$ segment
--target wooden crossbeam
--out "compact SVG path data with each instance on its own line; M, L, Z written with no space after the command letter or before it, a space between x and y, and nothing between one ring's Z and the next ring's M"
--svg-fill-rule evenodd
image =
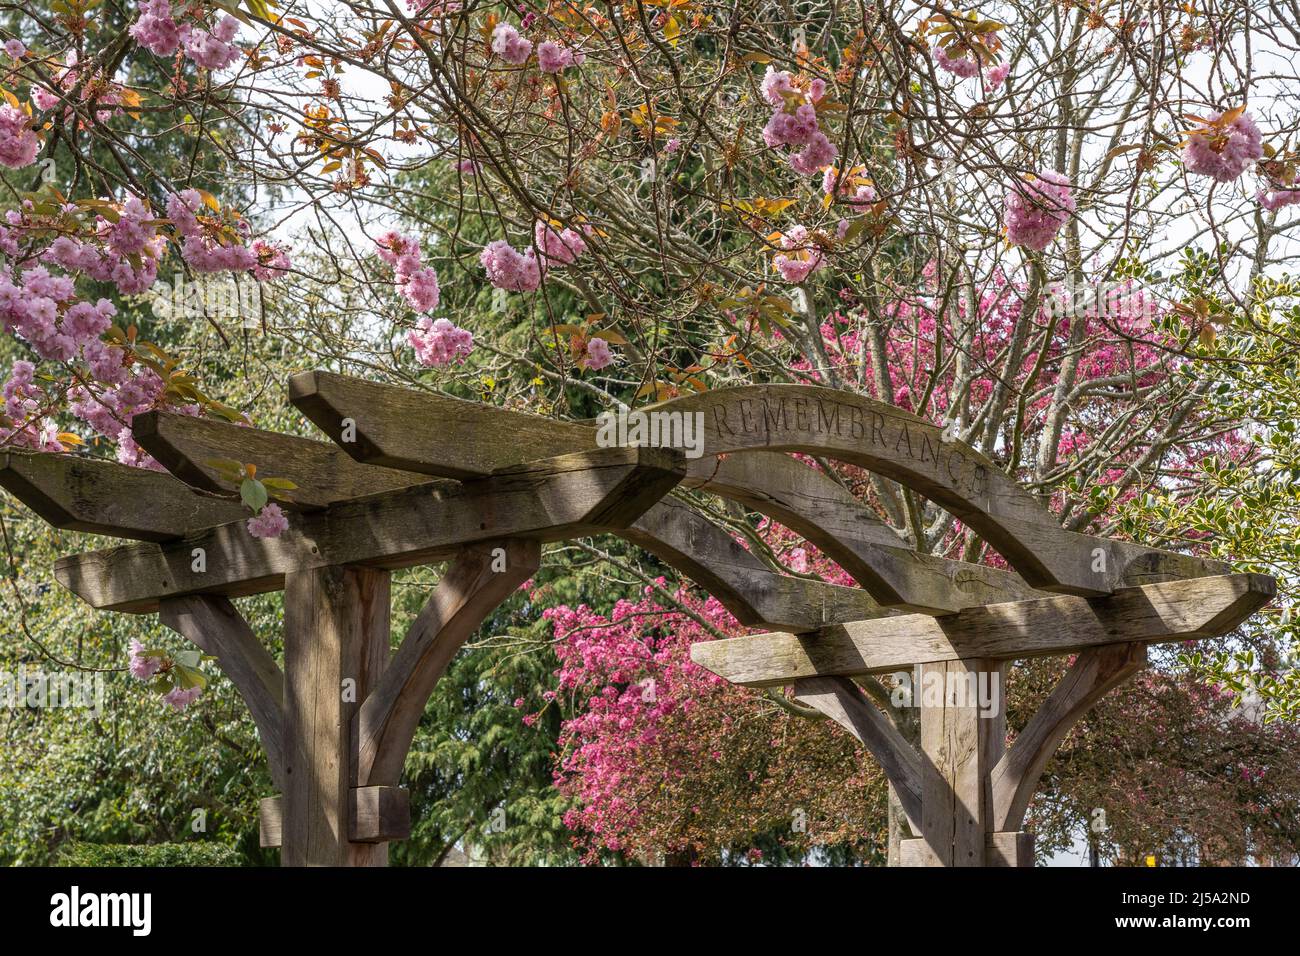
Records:
M1054 516L997 466L963 442L944 440L936 426L893 406L847 392L813 386L771 385L730 388L681 397L641 411L702 415L705 456L751 451L799 452L836 458L884 474L936 501L972 527L1011 563L1029 585L1044 590L1085 595L1105 595L1121 585L1222 572L1225 568L1180 555L1065 531ZM291 377L290 400L356 460L433 475L456 477L480 474L545 448L551 454L593 446L596 428L494 408L429 393L383 385L324 371L309 371ZM927 591L917 584L900 604L941 613L960 600L931 581ZM884 581L898 581L907 563L890 568L894 555L876 556L878 581L864 580L891 601Z
M905 615L828 627L811 634L771 633L693 644L692 660L733 683L755 686L783 685L813 676L848 676L909 669L912 665L963 659L1007 660L1069 653L1104 644L1182 640L1228 633L1276 595L1276 581L1262 574L1233 574L1159 583L1122 589L1107 597L1089 599L1066 595L973 608L948 616Z
M177 478L195 488L228 493L233 490L211 463L222 458L257 465L261 475L290 479L298 488L282 493L286 504L299 509L322 508L345 501L396 491L429 481L429 477L357 462L334 444L237 425L223 421L155 411L135 416L131 431L139 444Z
M198 494L169 474L121 465L115 462L55 454L14 452L0 455L0 485L56 528L150 541L166 541L194 531L237 520L248 513L238 502Z
M336 564L394 568L445 560L464 544L500 537L530 537L549 542L627 526L679 481L685 470L681 455L661 449L614 448L564 456L507 469L487 478L444 489L418 486L374 499L346 503L297 516L286 533L275 539L251 538L241 520L159 544L138 544L61 558L54 567L57 580L96 608L145 613L155 610L160 599L180 594L207 593L237 596L279 589L290 572Z

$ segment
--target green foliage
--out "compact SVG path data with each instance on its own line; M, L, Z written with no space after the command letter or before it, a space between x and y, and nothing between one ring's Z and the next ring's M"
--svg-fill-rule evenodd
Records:
M150 844L144 845L114 844L100 844L75 842L67 845L58 858L58 865L72 867L233 867L243 865L243 860L235 850L220 844L204 842Z

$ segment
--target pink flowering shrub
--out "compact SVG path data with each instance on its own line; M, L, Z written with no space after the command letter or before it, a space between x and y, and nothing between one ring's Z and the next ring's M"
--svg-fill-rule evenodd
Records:
M1188 172L1209 176L1219 182L1230 182L1236 179L1254 162L1263 156L1262 134L1252 118L1244 112L1244 107L1213 115L1208 121L1201 121L1201 127L1189 133L1183 147L1182 158Z
M936 66L961 78L970 78L976 76L980 71L979 61L974 56L954 57L947 51L941 43L937 43L931 48Z
M256 538L275 538L288 529L288 520L280 506L272 501L262 507L257 515L247 520L246 524L250 535Z
M1040 252L1044 250L1076 207L1068 179L1060 174L1049 170L1020 180L1008 191L1005 201L1005 223L1008 241Z
M396 287L399 293L415 311L427 313L437 309L440 299L440 290L436 271L431 267L422 265L422 255L418 242L411 238L394 232L387 232L376 241L378 253L382 259L393 267Z

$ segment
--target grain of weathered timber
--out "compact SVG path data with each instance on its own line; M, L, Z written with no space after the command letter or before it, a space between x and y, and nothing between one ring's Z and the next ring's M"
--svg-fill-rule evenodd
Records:
M986 834L990 831L984 787L991 769L989 735L997 730L992 720L981 712L977 691L982 676L997 672L997 662L956 660L920 665L921 783L921 836L928 848L927 865L966 867L984 865ZM937 681L943 693L931 693L926 683Z
M793 688L794 699L823 713L852 734L874 757L893 786L911 826L917 831L922 815L921 766L917 751L902 735L894 725L863 693L850 679L835 677L817 677L795 681Z
M56 528L148 541L162 541L177 538L187 533L247 517L247 512L239 503L201 495L169 475L107 461L58 454L13 452L0 455L0 485Z
M754 686L782 685L804 677L876 673L905 669L914 664L973 658L1005 660L1073 652L1097 645L1134 642L1150 643L1211 636L1228 632L1273 598L1277 585L1271 577L1254 574L1237 574L1158 583L1122 589L1107 597L1088 599L1068 595L968 609L945 617L903 615L827 627L811 634L771 633L693 644L692 660L732 682Z
M299 509L322 508L336 503L391 492L429 481L428 477L357 462L334 444L246 427L223 421L155 411L135 416L131 430L138 443L173 475L187 484L203 490L230 493L235 490L210 463L223 458L257 466L259 477L289 478L298 488L276 493L288 506Z
M397 785L408 750L430 695L455 653L493 611L539 568L541 547L536 540L515 540L485 543L466 548L452 562L359 711L355 736L357 743L357 780L364 785Z
M409 793L406 789L395 786L360 786L352 789L350 797L350 837L353 842L364 843L380 843L409 838L411 827Z
M339 563L392 569L447 559L466 543L504 537L533 537L546 542L625 527L678 482L684 470L680 454L658 449L609 448L529 464L448 489L416 487L381 497L294 516L288 531L273 539L254 539L241 521L160 544L140 544L61 558L54 567L57 580L96 608L148 613L161 598L189 593L218 593L233 597L281 588L287 573ZM205 571L194 570L194 549L206 554Z
M286 787L283 794L282 866L383 866L387 860L387 844L354 842L350 838L351 791L355 785L351 727L360 701L371 691L387 661L389 650L390 573L384 571L333 566L289 573L284 596Z
M682 503L664 500L653 507L619 535L647 550L700 585L723 604L746 627L778 627L798 632L816 629L825 624L857 619L881 610L865 591L776 573L738 543L729 533Z
M1147 659L1146 645L1134 643L1092 647L1082 651L991 772L990 781L995 828L999 830L1018 830L1022 824L1030 800L1046 765L1056 748L1079 719L1103 697L1145 667Z
M1032 834L1020 832L994 832L986 835L985 848L985 867L1034 867L1034 840ZM924 838L901 840L899 866L907 867L937 866L934 854Z
M349 454L360 461L430 475L461 479L484 475L520 462L588 450L596 446L593 428L447 397L439 394L384 385L325 371L306 371L291 376L289 387L290 402ZM355 440L345 441L345 428L355 432Z
M763 385L721 389L674 399L641 411L703 414L705 456L758 450L800 452L844 460L884 474L926 495L964 520L1009 560L1028 584L1044 590L1091 595L1107 593L1118 587L1195 574L1224 573L1226 567L1187 557L1065 531L1054 516L988 459L962 442L941 441L939 428L901 409L845 391L805 385ZM290 400L334 440L341 441L345 419L354 428L354 439L340 445L358 460L429 474L464 478L534 455L576 451L596 444L596 428L469 403L433 393L389 386L322 371L295 374L290 383ZM886 583L905 574L910 562L941 569L895 555L902 568L884 567L875 583L888 598ZM948 611L952 596L931 580L933 608L916 601L916 610ZM1015 584L969 571L972 586L1011 589ZM872 563L859 568L867 577Z
M264 848L278 848L282 845L283 823L283 809L282 798L278 795L260 799L258 812L259 826L259 845Z
M1034 838L1032 834L1024 831L995 831L987 834L985 865L991 867L1030 868L1034 867Z
M224 597L207 595L188 595L162 601L159 610L161 622L216 659L218 667L232 682L254 719L273 781L280 790L285 789L284 768L284 676L274 659L230 601Z

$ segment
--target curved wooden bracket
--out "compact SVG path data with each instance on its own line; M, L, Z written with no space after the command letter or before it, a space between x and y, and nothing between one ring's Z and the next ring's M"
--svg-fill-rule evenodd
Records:
M358 786L397 786L408 750L429 697L455 653L493 611L536 571L540 563L540 545L536 540L514 539L500 542L489 542L466 548L453 561L376 684L359 709L354 728Z
M1140 671L1147 663L1146 644L1131 643L1094 647L1083 650L993 769L991 776L991 797L994 816L992 829L999 831L1017 831L1021 829L1028 805L1048 760L1076 722L1106 694Z
M687 506L676 501L662 501L651 508L619 536L633 542L687 576L720 601L744 626L786 628L799 632L858 617L873 617L883 612L864 590L784 575L772 570L734 539L728 532Z
M218 666L232 682L252 715L267 757L271 776L277 788L284 791L284 676L278 665L230 601L225 597L209 595L187 595L161 601L159 613L162 623L217 659Z
M795 681L793 687L796 700L821 712L842 726L860 742L876 759L895 790L913 832L919 833L922 816L921 762L917 750L907 742L895 726L865 695L859 687L846 677L816 677Z

